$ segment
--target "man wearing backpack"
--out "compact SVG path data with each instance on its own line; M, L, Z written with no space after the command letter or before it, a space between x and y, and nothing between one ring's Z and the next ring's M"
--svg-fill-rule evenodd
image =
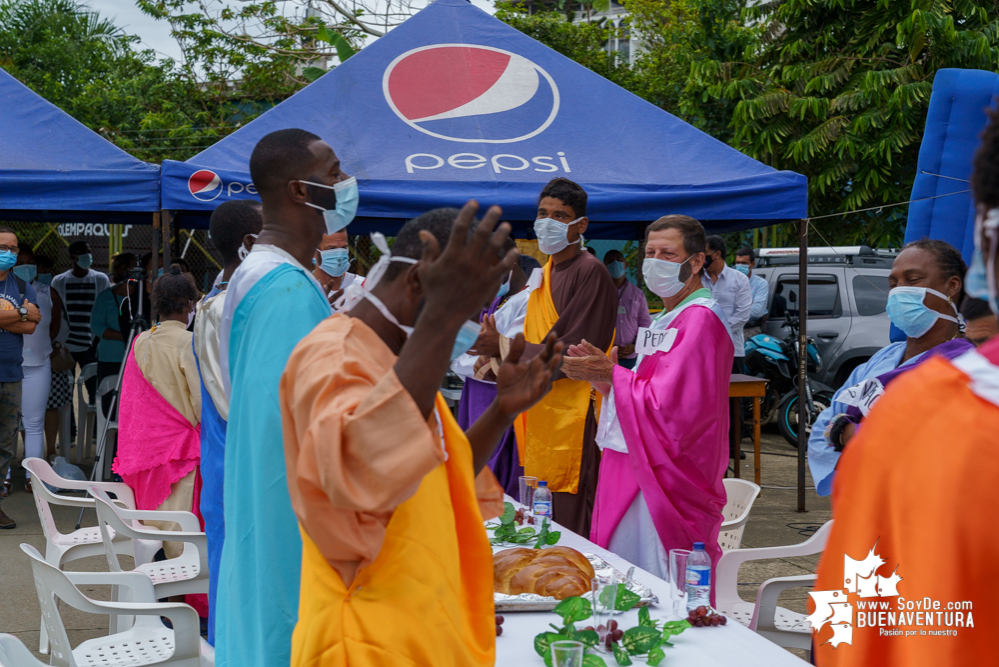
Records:
M0 226L0 479L4 479L15 452L21 401L21 382L23 378L22 359L23 335L32 334L41 318L34 289L11 271L16 263L19 249L17 236L12 229ZM11 529L17 526L0 508L0 529Z

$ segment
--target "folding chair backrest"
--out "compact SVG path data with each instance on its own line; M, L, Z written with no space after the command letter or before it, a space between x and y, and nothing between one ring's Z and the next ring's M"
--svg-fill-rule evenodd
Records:
M760 486L746 480L731 478L725 478L723 482L726 492L726 503L722 511L723 523L719 536L719 543L723 550L729 550L739 548L752 505L760 492Z
M49 504L59 505L64 504L58 495L49 490L46 483L57 489L64 488L61 482L70 481L59 476L45 460L38 458L27 458L22 462L23 467L29 471L33 479L33 495L45 538L50 541L62 535L57 528Z
M0 667L45 667L46 664L36 659L29 649L15 636L8 634L0 634Z
M50 664L60 667L77 667L72 652L72 648L59 612L56 600L57 596L73 606L78 606L73 603L86 600L60 569L46 563L34 546L21 543L21 548L30 558L36 591L41 609L42 617L49 638L51 659Z
M94 498L99 527L104 545L110 572L122 572L110 535L109 527L119 535L129 537L130 527L117 513L114 503L103 489L93 485L90 490L90 494Z

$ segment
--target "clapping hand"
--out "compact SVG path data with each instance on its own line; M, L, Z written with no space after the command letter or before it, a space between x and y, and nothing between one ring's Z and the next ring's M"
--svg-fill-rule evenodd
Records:
M520 361L525 348L525 341L522 334L518 334L511 342L510 352L499 368L497 376L497 404L501 413L510 419L530 408L547 394L551 387L553 375L563 360L563 343L557 341L555 334L550 334L544 342L545 347L539 355L530 361Z
M482 320L482 328L478 338L473 347L474 354L483 355L489 357L500 357L500 352L499 343L500 335L496 326L494 315L489 315Z
M605 395L609 394L613 378L613 370L618 358L618 348L614 347L608 355L584 339L577 345L571 345L562 366L562 372L569 378L573 380L588 381L599 391Z

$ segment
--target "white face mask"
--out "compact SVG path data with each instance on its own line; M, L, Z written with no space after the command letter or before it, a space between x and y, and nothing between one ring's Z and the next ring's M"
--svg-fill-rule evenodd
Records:
M668 298L674 296L682 290L684 283L680 281L679 276L682 265L688 261L690 257L680 263L647 257L643 260L642 269L644 281L651 291L662 298Z
M238 249L238 256L241 261L245 260L248 255L250 251L246 248L244 244L241 243ZM251 234L255 241L259 236L256 234Z
M187 328L189 328L193 322L195 317L196 309L192 301L189 305L190 310L188 314L187 323Z
M412 334L413 327L401 325L396 318L388 309L383 302L371 293L381 279L392 261L411 264L417 264L418 260L412 258L397 256L391 256L387 242L383 234L376 232L371 234L371 239L374 245L382 254L378 261L371 269L361 285L355 282L346 288L342 296L335 302L334 307L339 312L350 312L361 300L366 299L374 305L384 317L404 332L408 336Z
M568 230L570 226L579 222L583 218L581 217L567 224L562 223L550 218L543 218L535 221L534 230L537 237L540 251L547 255L553 255L566 248L570 243L567 239ZM582 242L582 234L579 239L575 243Z

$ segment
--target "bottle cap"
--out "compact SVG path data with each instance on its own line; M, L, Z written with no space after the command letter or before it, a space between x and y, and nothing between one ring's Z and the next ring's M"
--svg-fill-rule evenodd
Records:
M539 481L538 484L541 487L545 487L547 486L547 482L545 481Z
M704 550L705 548L705 543L703 542L694 542L693 545L694 550Z

